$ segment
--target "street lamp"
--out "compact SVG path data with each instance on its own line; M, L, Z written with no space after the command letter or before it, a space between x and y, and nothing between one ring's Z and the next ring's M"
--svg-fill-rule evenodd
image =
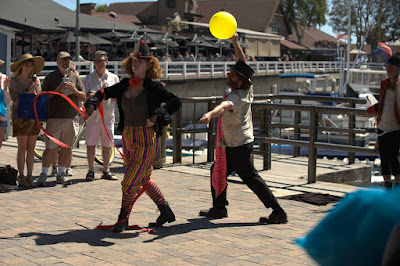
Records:
M198 53L198 41L199 43L198 38L197 33L196 33L193 38L192 41L194 44L195 42L195 57L197 61Z
M169 37L168 32L166 32L162 40L160 40L164 43L166 43L166 54L168 54L169 44L168 46L169 41L173 40L170 38Z

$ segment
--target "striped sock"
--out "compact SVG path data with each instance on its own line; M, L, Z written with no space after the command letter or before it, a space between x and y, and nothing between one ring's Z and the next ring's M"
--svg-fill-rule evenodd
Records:
M123 193L122 202L122 209L127 212L129 212L133 203L134 199L134 194L131 194Z
M166 201L157 185L150 180L149 181L150 185L148 189L146 190L146 194L154 201L156 205L163 205L167 202Z

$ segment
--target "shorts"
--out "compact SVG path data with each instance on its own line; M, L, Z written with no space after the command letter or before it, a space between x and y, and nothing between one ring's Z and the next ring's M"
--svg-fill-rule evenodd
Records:
M104 147L110 147L112 144L111 140L108 137L102 122L90 121L86 121L86 140L85 142L86 146L95 146L99 143L99 139L101 141L101 145ZM112 140L114 139L114 119L112 119L109 123L105 122L106 127L109 134Z
M79 124L77 119L73 118L49 118L46 124L46 129L49 133L51 135L55 138L61 141L67 145L71 148L73 146L74 142L79 130ZM56 149L60 146L54 142L46 137L46 149Z
M8 122L6 121L0 121L0 128L7 128L8 126Z

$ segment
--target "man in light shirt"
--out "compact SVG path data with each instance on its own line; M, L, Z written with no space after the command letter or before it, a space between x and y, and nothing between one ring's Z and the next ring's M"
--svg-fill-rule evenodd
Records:
M111 172L109 168L109 162L112 144L102 123L99 111L97 110L86 120L86 138L87 154L89 170L86 176L86 181L92 181L95 179L94 172L94 165L96 146L100 141L102 146L103 170L102 179L113 180L118 180ZM108 61L108 57L106 52L101 50L96 51L94 59L95 71L86 76L84 83L87 99L91 97L99 90L106 87L111 86L119 82L118 76L108 71L106 68ZM112 140L114 137L114 127L115 117L114 113L115 99L110 99L103 101L103 107L104 119L107 130Z

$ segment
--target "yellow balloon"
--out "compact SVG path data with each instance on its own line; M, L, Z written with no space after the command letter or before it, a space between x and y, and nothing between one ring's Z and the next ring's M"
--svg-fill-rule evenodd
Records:
M237 28L237 23L235 17L231 14L227 12L223 11L220 11L213 15L211 19L210 18L209 27L210 31L215 38L220 39L228 39L232 37L235 33Z

